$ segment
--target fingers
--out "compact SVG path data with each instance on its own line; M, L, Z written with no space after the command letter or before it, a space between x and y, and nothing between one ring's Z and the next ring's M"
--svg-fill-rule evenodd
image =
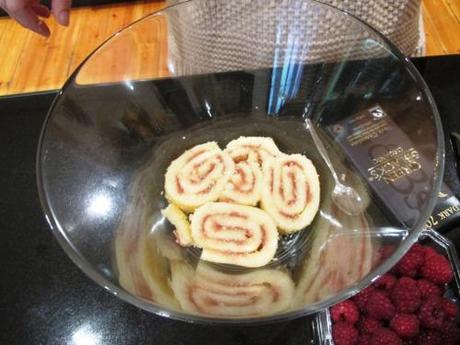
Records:
M50 31L48 27L44 22L40 20L36 12L30 7L26 7L16 10L8 14L12 17L23 26L37 33L46 37L50 36ZM42 9L38 11L43 11Z
M20 24L25 27L41 35L46 36L50 36L50 31L47 25L38 18L41 17L48 18L51 13L47 7L39 3L38 0L26 1L22 0L0 0L0 7L4 8L8 14ZM66 26L69 24L69 16L71 4L71 0L52 0L52 12L59 24Z
M35 5L31 5L32 10L39 16L41 17L48 18L50 15L50 11L48 7L40 4L33 4Z
M69 17L71 4L71 0L52 0L52 12L57 20L59 24L66 26L69 24Z

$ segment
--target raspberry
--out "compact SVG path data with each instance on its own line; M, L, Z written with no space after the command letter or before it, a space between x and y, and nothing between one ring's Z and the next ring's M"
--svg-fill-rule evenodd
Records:
M443 302L442 298L436 296L432 296L425 300L422 304L420 308L418 316L422 326L427 328L440 330L446 318L446 314L444 310Z
M425 260L432 256L435 256L440 255L434 248L427 246L423 246L423 251L425 256Z
M386 291L391 291L395 285L397 280L395 276L391 274L387 273L380 277L374 284L375 287L382 289Z
M371 334L381 327L382 327L382 323L380 321L368 316L362 316L358 323L358 330L363 334Z
M356 304L361 311L365 311L366 305L370 295L376 290L374 286L370 286L364 289L352 298L352 299Z
M395 269L396 272L403 276L415 277L417 275L418 271L422 266L425 260L424 253L420 250L418 246L413 247L404 255L400 261L396 264Z
M389 299L384 292L376 290L370 296L366 304L366 309L369 315L374 318L380 320L390 320L394 316L395 312L395 308Z
M460 342L460 330L454 320L446 320L443 325L441 329L442 337L443 341L443 345L458 345Z
M396 314L390 322L390 326L400 337L405 338L411 338L415 336L419 333L419 322L417 318L414 314Z
M419 307L421 303L421 294L417 286L417 282L413 279L408 277L401 277L397 282L391 294L391 299L395 306L397 311L403 313L411 313L416 311Z
M333 325L332 334L335 345L356 345L358 341L358 337L359 335L357 330L352 324L342 321L340 321Z
M410 250L415 251L421 251L423 254L424 250L425 246L424 246L419 243L414 243L416 244L413 244L411 248L410 249Z
M362 334L359 336L358 345L370 345L371 335L369 334Z
M449 261L444 256L437 254L439 255L433 255L428 258L427 259L421 269L421 273L423 277L432 282L440 285L449 283L453 277L453 273Z
M444 312L449 316L449 317L454 318L456 317L458 312L458 308L456 304L453 302L447 299L443 299L442 303Z
M359 317L359 312L358 308L354 302L350 300L346 300L333 306L330 311L331 313L331 317L334 322L343 321L350 322L348 323L354 324L358 321Z
M422 298L424 299L428 297L433 295L437 296L441 296L442 294L442 290L438 286L431 282L425 279L420 279L417 281L417 285L420 291Z
M440 333L436 331L432 330L423 330L416 338L416 344L419 345L443 345L442 342L442 338Z
M401 345L402 343L401 339L399 338L397 334L390 330L386 328L380 328L372 335L370 344L373 345Z

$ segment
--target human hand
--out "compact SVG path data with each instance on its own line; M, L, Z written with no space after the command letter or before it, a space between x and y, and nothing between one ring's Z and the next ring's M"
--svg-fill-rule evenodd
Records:
M40 0L0 0L0 7L4 9L8 14L12 18L24 27L44 36L49 36L50 32L48 26L39 17L48 18L52 13L58 23L64 26L67 26L69 22L69 13L71 5L71 0L52 0L51 11L47 6L40 4Z

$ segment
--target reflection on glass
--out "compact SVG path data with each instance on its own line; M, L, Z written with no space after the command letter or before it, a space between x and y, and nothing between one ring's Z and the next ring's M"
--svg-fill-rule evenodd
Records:
M107 215L111 211L113 206L111 197L109 195L102 192L93 194L89 200L87 210L87 214L91 216L100 217Z
M97 345L101 344L101 336L92 330L92 328L88 325L83 325L74 332L72 336L72 340L71 345Z
M195 270L189 265L178 262L172 262L172 276L171 285L175 295L183 310L190 313L226 317L242 317L272 315L290 308L294 290L294 285L289 274L279 270L269 269L262 269L250 272L234 274L221 272L205 262L201 261Z
M134 91L134 87L132 82L131 80L127 80L126 79L125 84L128 88L129 90Z

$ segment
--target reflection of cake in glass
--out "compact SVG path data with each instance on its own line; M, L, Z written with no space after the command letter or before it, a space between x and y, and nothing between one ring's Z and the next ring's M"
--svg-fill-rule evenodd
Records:
M227 316L236 317L269 315L286 310L291 306L291 302L294 292L294 285L289 274L279 270L269 269L261 269L256 271L234 274L220 272L205 262L200 262L195 270L186 264L177 262L172 265L172 277L171 286L182 308L188 312L216 316Z
M366 231L369 227L368 219L363 215L345 217L337 207L331 204L328 212L323 213L316 225L317 229L309 256L300 271L296 288L296 297L299 303L307 304L319 301L357 282L371 271L373 262L373 253L372 234Z

